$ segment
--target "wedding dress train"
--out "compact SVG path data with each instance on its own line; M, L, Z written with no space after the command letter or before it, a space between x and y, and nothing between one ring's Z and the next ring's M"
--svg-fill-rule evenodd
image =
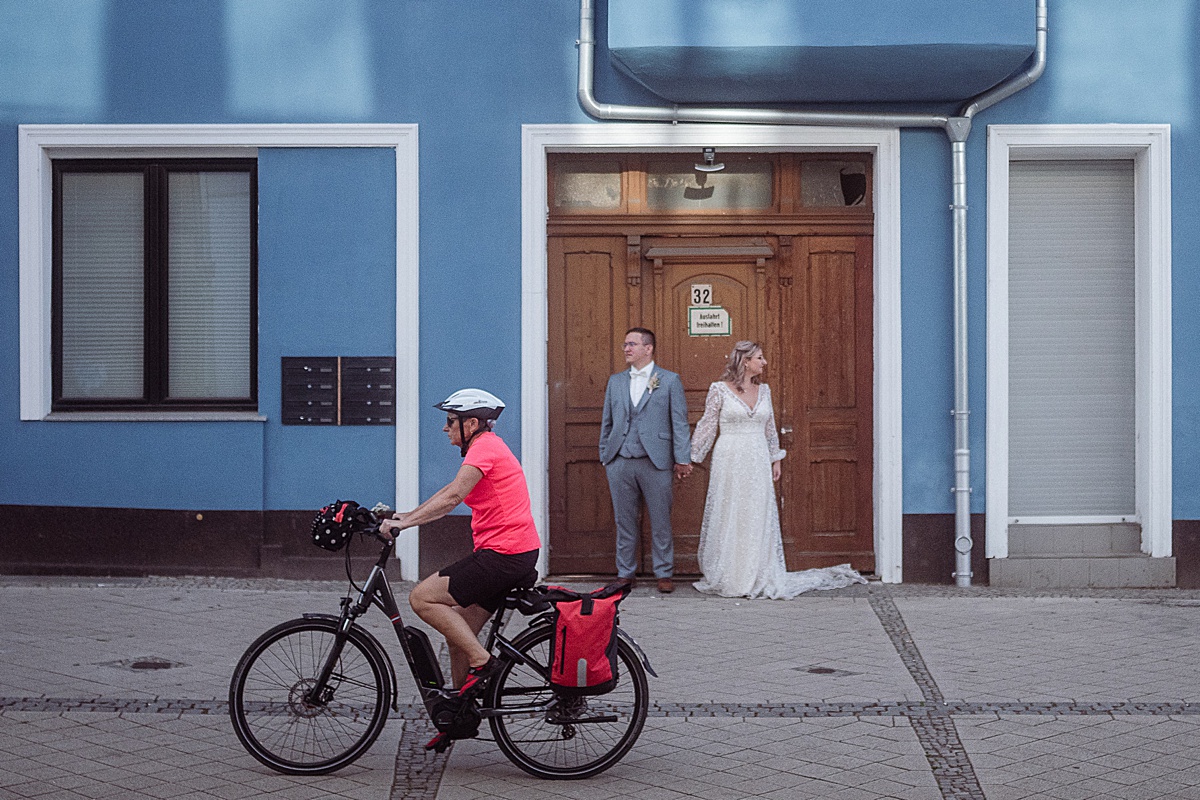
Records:
M788 573L785 562L771 464L787 455L780 447L768 385L760 384L757 401L752 409L725 382L713 382L707 395L705 412L693 435L693 461L702 461L709 449L713 449L709 484L701 530L698 555L703 579L693 585L700 591L728 597L790 599L810 590L838 588L867 581L848 564Z

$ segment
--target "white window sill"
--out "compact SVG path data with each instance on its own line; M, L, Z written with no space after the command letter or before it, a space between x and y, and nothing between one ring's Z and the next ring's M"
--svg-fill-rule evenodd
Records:
M55 422L266 422L267 418L257 412L243 411L134 411L128 412L102 411L84 412L53 412L45 417L42 421Z

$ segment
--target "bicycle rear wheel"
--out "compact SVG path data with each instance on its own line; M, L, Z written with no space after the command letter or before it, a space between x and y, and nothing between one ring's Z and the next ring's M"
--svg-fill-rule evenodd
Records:
M489 722L500 750L518 767L537 777L552 779L581 779L600 773L619 761L635 743L643 727L648 709L648 687L645 671L632 647L620 639L618 645L618 682L613 691L602 695L579 697L559 696L548 684L552 626L543 626L525 631L512 644L540 667L535 669L524 663L505 662L489 693L489 705L499 711L548 702L557 697L558 703L548 712L503 714L491 717Z
M285 774L327 774L352 763L370 747L385 725L392 690L385 656L374 641L353 628L338 657L323 698L316 704L307 696L336 641L337 622L323 619L297 619L278 625L261 636L248 648L236 667L230 685L230 713L236 735L248 752L266 766Z

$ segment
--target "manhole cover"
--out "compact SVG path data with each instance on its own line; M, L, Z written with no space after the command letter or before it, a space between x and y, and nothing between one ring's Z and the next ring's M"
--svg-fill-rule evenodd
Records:
M162 670L186 666L186 664L152 656L145 656L134 658L100 663L99 666L104 666L141 671L154 670Z
M799 666L792 669L816 675L842 677L860 674L854 672L822 666Z

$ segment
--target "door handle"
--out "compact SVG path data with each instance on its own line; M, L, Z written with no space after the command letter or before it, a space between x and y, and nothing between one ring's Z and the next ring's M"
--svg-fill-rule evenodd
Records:
M793 427L785 425L780 428L780 435L789 435L793 433Z

